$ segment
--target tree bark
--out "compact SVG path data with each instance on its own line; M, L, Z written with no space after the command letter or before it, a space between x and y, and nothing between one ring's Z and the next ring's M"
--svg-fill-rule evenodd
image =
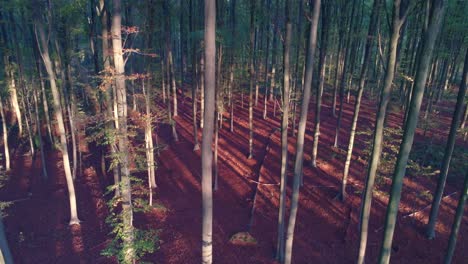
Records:
M427 237L432 240L435 236L435 228L438 216L440 205L442 198L449 169L451 160L456 138L457 130L459 126L463 112L463 108L467 86L468 80L468 53L467 51L465 58L464 66L463 71L463 75L458 92L457 101L453 115L449 134L441 166L441 171L439 177L431 208L431 211L428 223L427 230Z
M8 131L4 110L2 99L0 99L0 116L2 120L3 140L4 151L5 165L5 170L8 171L11 169L10 164L10 158L8 140Z
M291 0L287 0L285 10L286 14L286 29L284 42L283 55L283 107L281 129L281 164L280 187L280 200L278 220L277 248L276 253L276 258L282 263L285 259L285 220L287 179L288 157L288 131L289 111L290 89L290 53L291 43L292 27L289 10L291 4Z
M400 30L406 18L408 10L408 0L395 0L393 6L393 10L391 30L391 35L388 48L389 51L385 76L384 83L380 97L380 101L376 120L373 141L373 145L367 172L365 187L361 204L360 227L360 238L358 264L364 263L367 240L369 218L371 206L373 189L382 148L384 125L387 107L390 98L391 88L394 76L398 41L400 36Z
M322 6L322 14L321 19L322 23L321 30L321 43L320 47L319 68L319 84L317 87L316 95L315 124L313 144L312 157L312 166L317 168L317 163L316 163L318 151L318 147L320 132L320 120L322 99L323 91L325 80L325 73L326 59L328 47L327 48L328 43L329 33L328 34L330 8L332 7L326 2Z
M468 195L468 172L466 173L462 191L458 203L456 211L449 238L449 241L444 259L444 264L448 264L452 263L452 259L455 251L458 234L463 217L464 213L464 209Z
M128 146L129 144L127 132L127 99L123 53L122 47L121 26L121 0L113 0L113 4L112 25L111 29L113 53L115 72L115 83L119 126L118 131L118 141L119 161L121 173L121 182L120 186L121 190L122 212L122 235L124 255L124 261L127 263L133 263L135 259L134 238L133 215L132 197L128 156Z
M313 73L315 49L316 49L318 19L319 20L321 0L315 0L313 6L313 10L311 18L310 32L307 53L307 57L304 89L301 107L301 112L298 130L296 148L296 156L294 170L294 178L291 202L291 208L286 237L285 252L285 264L290 264L292 259L293 240L295 224L298 210L299 190L303 166L304 146L304 141L307 118L309 102L310 101L312 81Z
M249 71L250 82L249 87L249 148L248 159L253 159L253 103L254 105L253 98L253 91L255 83L256 77L254 65L255 61L255 20L254 16L255 12L255 5L256 1L251 1L250 4L250 52L249 56L250 60Z
M441 27L446 7L446 0L433 0L431 7L431 15L429 25L424 37L421 56L418 62L418 70L415 79L413 96L403 137L398 154L397 161L395 167L389 201L384 228L384 237L380 252L379 261L380 264L388 264L390 260L390 256L392 248L393 235L395 229L402 188L408 160L413 142L422 101L428 73L429 73L429 67L437 37ZM455 124L452 124L456 132L458 115L455 119ZM462 112L458 106L457 114ZM465 85L467 79L465 73Z
M215 0L205 0L205 26L204 41L205 47L204 54L206 63L204 72L205 90L205 106L204 117L205 123L203 127L202 142L201 150L202 160L201 164L202 168L202 257L202 264L211 264L213 260L212 244L213 208L212 185L212 164L213 154L212 147L214 122L215 104L216 66L216 45L215 41L216 19L216 5Z
M370 61L370 57L373 46L376 30L380 22L379 15L381 3L381 0L374 0L369 26L364 54L364 59L362 63L358 92L354 108L351 130L346 157L341 190L339 196L343 202L346 198L346 188L349 171L353 149L356 130L360 108L361 101L365 85L368 68Z
M44 28L44 25L36 17L35 21L36 31L36 36L41 55L48 74L53 98L54 107L54 111L57 122L60 138L61 150L63 159L63 163L69 196L70 210L70 225L78 224L80 223L77 212L76 195L71 171L66 137L65 124L63 116L60 95L56 83L56 77L49 54L48 41Z

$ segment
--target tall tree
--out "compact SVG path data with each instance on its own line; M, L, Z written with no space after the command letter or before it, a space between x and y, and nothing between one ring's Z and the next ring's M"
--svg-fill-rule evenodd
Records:
M460 196L457 207L449 238L449 242L446 251L444 259L444 264L448 264L452 263L452 259L455 251L458 234L463 217L464 213L465 206L468 195L468 171L467 171Z
M124 258L125 263L133 263L135 259L134 238L133 215L133 211L131 189L129 165L128 155L129 151L128 147L129 143L127 131L128 130L127 121L127 96L125 78L125 63L123 57L122 34L122 28L121 24L122 18L121 12L122 12L121 0L113 0L112 26L111 26L113 58L115 73L115 85L118 116L118 152L121 175L121 182L120 186L121 190L122 212L122 234Z
M216 0L205 0L205 26L204 41L205 47L204 51L205 63L204 75L205 89L205 99L204 124L203 128L201 152L202 158L202 211L202 264L211 264L213 261L212 245L213 241L212 237L213 215L212 177L212 165L213 153L212 148L215 113L215 96L216 74L216 38L215 34L216 30Z
M254 107L253 98L253 91L255 83L256 78L255 69L255 28L255 9L256 1L250 1L250 52L249 56L250 60L249 67L249 76L250 80L249 89L249 148L248 159L253 159L253 105Z
M44 27L39 14L35 14L34 20L36 35L41 56L49 78L49 83L51 88L53 99L54 112L58 127L58 131L60 136L60 143L67 186L70 206L70 225L79 224L80 220L78 218L75 188L70 165L65 128L65 123L62 112L63 113L60 95L56 82L56 77L52 62L50 58L49 49L49 38L45 31ZM36 2L37 6L41 6L41 3Z
M460 123L463 112L463 106L465 102L465 96L467 88L468 78L468 49L465 56L465 61L464 65L463 74L458 93L456 106L453 115L449 134L443 159L442 161L440 174L439 176L435 194L432 202L431 211L428 223L427 230L427 237L432 240L435 236L435 228L442 198L445 187L453 151L454 149L457 131Z
M360 238L359 249L358 264L364 263L367 240L369 218L372 200L373 188L376 176L382 148L384 125L387 107L390 99L391 89L394 77L398 42L400 35L400 30L407 17L409 10L409 0L394 0L393 7L391 30L391 36L388 45L388 54L386 70L383 86L381 90L380 101L375 125L375 129L373 138L372 151L370 155L370 160L367 172L364 192L361 206L360 227Z
M314 0L313 9L311 19L310 30L307 50L305 80L304 85L304 89L301 107L300 122L299 120L296 148L296 156L294 170L294 177L292 193L290 214L287 231L285 249L285 263L290 264L292 259L292 254L294 231L298 208L299 190L303 168L304 145L304 141L308 110L309 103L310 99L314 64L315 60L315 53L317 38L317 31L319 20L321 0Z
M318 147L320 132L320 119L322 103L322 98L325 80L325 70L327 54L328 47L329 31L328 33L330 17L329 16L331 7L329 3L325 2L322 4L321 29L321 42L320 46L319 69L319 85L317 86L316 95L315 124L313 144L312 157L312 166L317 168L317 163L316 163L318 151Z
M284 250L285 240L285 209L287 181L288 155L288 130L289 110L290 88L290 50L291 44L292 26L290 18L290 9L291 1L287 0L285 3L285 8L286 28L283 52L283 105L281 129L281 164L280 187L280 200L278 220L277 248L276 253L276 257L280 262L284 261L285 254Z
M352 122L350 135L345 163L344 171L342 181L342 185L340 193L341 200L346 200L346 188L349 171L353 149L356 130L361 102L366 80L367 73L370 60L371 51L373 46L376 30L379 23L379 15L381 3L381 0L374 0L368 31L366 44L364 52L364 59L362 63L359 83L358 94L355 103Z
M401 195L403 183L409 156L413 142L425 88L430 65L436 40L442 24L446 7L446 0L433 0L431 4L431 11L430 20L427 31L425 33L422 45L422 51L418 63L418 69L415 78L414 88L407 120L395 167L390 195L390 199L388 204L384 229L384 237L380 252L379 261L380 264L389 264L393 238ZM455 131L458 126L455 120ZM459 107L458 112L461 112Z

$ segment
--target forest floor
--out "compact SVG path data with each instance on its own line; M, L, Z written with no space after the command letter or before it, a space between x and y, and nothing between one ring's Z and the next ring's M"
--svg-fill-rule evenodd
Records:
M100 153L81 146L84 160L81 173L75 180L79 215L82 222L80 226L68 227L69 209L66 185L59 153L51 150L46 151L49 179L46 185L40 178L40 157L34 160L27 154L16 151L8 183L0 192L0 201L16 201L6 211L5 223L8 240L16 263L115 263L99 254L109 240L105 219L108 213L104 192L112 175L103 176L99 167ZM215 263L273 263L276 245L280 165L280 114L273 116L273 102L268 102L268 119L262 120L263 99L261 96L254 111L254 158L248 161L248 117L247 98L243 108L240 102L235 103L234 132L229 132L229 114L224 114L225 121L219 133L219 188L214 194L213 250ZM304 184L300 191L298 218L295 230L293 256L293 263L354 263L357 255L359 235L358 231L359 209L366 171L365 149L369 147L369 135L357 134L351 165L347 199L344 203L334 199L340 187L354 104L354 98L344 105L343 120L338 149L333 148L336 120L332 114L330 95L325 93L321 117L321 132L316 169L310 165L314 125L314 103L312 98L309 112L305 142ZM179 96L179 115L175 117L179 141L173 142L168 124L160 124L157 128L159 143L165 145L157 159L157 185L154 201L158 206L149 212L135 214L135 226L160 229L160 250L144 258L151 263L201 263L201 176L200 151L193 151L191 98ZM460 190L459 179L451 180L446 188L438 222L436 240L427 240L424 235L431 199L430 193L434 192L438 173L433 176L406 175L393 245L391 263L441 263L443 258ZM376 263L382 238L385 213L391 179L382 176L377 184L372 206L367 253L367 263ZM441 126L432 128L425 138L418 129L416 143L424 143L430 136L434 143L444 145L448 131L453 103L447 103L447 111L437 119ZM360 113L358 131L372 130L377 109L375 99L364 98ZM465 263L468 253L468 210L465 211L453 263ZM250 246L233 245L229 241L232 235L242 231L249 231L258 243ZM387 125L397 128L402 126L402 113L398 107L390 105ZM289 136L289 172L292 171L295 152L295 137ZM292 173L288 174L287 208L290 203ZM247 230L253 204L255 208L252 228ZM465 151L467 147L466 142L458 141ZM144 180L145 173L139 173Z

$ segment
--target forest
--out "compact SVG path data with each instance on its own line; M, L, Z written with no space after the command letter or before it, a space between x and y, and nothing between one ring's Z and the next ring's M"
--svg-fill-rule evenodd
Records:
M465 206L468 194L468 1L462 0L17 0L0 0L0 263L125 263L281 264L300 263L468 263L468 210Z

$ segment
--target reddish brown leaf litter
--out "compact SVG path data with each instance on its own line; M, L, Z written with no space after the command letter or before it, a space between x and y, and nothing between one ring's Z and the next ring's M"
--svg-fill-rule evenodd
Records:
M114 263L111 259L102 258L99 254L108 240L109 229L104 222L107 212L104 194L105 188L111 181L111 175L100 175L99 151L94 150L84 154L83 173L77 177L76 186L79 216L82 221L80 226L68 226L69 209L66 186L59 153L49 150L46 154L50 179L46 184L40 181L40 158L36 157L33 165L30 156L16 154L8 183L1 192L1 200L18 200L7 210L8 216L4 219L8 238L16 263ZM263 98L254 110L254 160L248 160L248 109L236 104L233 133L229 132L229 122L224 122L220 131L219 150L219 189L214 194L214 215L213 234L215 263L274 263L276 240L279 191L280 159L280 116L273 117L273 103L269 102L268 120L262 120ZM344 163L343 149L347 146L348 136L354 101L344 104L343 124L340 134L341 149L332 149L336 119L332 116L330 95L326 93L323 109L317 169L310 166L313 136L314 112L309 113L305 142L304 185L301 189L293 252L293 263L355 263L359 238L358 227L360 199L366 170L365 157L362 151L366 147L365 135L357 135L351 166L347 200L343 203L334 198L339 189ZM158 186L155 192L156 208L147 213L135 215L135 226L160 229L160 250L144 259L153 263L201 263L201 236L200 151L193 151L191 100L180 95L179 114L176 118L179 143L172 142L170 128L167 124L160 125L157 132L161 143L167 145L158 158L157 180ZM429 212L430 198L421 194L434 191L436 178L413 175L405 178L404 187L391 258L392 263L441 263L445 249L460 189L456 182L448 184L441 208L436 240L427 240L423 235ZM384 180L374 195L371 216L367 263L375 263L379 252L390 180ZM468 214L465 213L453 263L466 263L468 248ZM357 131L372 129L376 110L373 100L364 99ZM230 238L238 232L248 232L256 241L255 245L241 246L230 243ZM402 113L394 109L387 118L389 126L402 127ZM292 172L295 150L295 138L289 137L289 171ZM443 144L447 135L445 129L433 129L430 135ZM450 123L451 111L442 111L440 121L447 128ZM247 231L253 204L255 206L252 229ZM418 130L417 141L423 141L422 132ZM292 173L288 173L288 182L292 184ZM292 188L288 186L288 198ZM223 118L230 119L226 113Z

